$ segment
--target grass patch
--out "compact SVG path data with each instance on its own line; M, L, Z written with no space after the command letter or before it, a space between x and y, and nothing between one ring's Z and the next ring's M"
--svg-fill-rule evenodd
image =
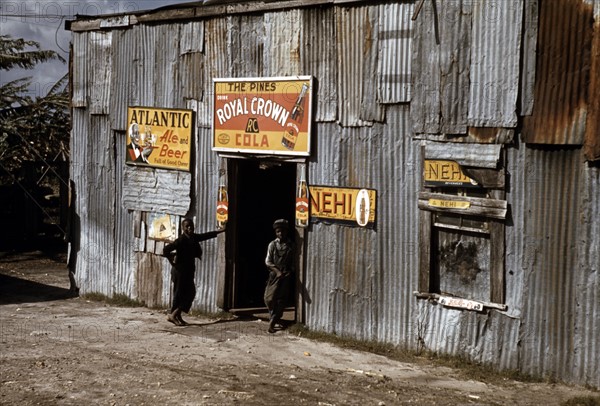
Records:
M562 403L561 402L561 406L600 406L600 397L594 396L585 396L583 397L578 397L572 398Z
M542 378L533 376L514 370L498 371L487 365L479 364L464 357L412 350L391 344L360 340L328 333L312 331L302 324L296 324L287 329L290 333L313 340L330 343L339 347L368 352L384 356L397 361L411 363L422 364L434 362L438 366L453 368L460 377L490 383L497 383L501 381L510 380L524 382L544 382Z
M371 341L358 340L353 338L328 333L313 331L309 329L304 325L300 324L294 324L288 328L289 333L297 335L308 339L331 343L339 347L368 352L385 356L392 359L403 362L415 362L418 358L415 352L390 344Z
M489 365L478 363L463 356L451 355L428 352L423 356L428 360L433 361L438 365L449 367L459 371L461 377L489 383L495 383L499 381L511 380L515 381L531 383L540 383L546 381L541 377L535 376L521 372L517 370L498 370Z

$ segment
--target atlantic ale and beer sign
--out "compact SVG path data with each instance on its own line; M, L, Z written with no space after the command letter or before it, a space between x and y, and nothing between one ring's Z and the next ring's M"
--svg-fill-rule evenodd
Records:
M283 155L306 156L310 155L310 140L312 93L312 77L308 76L291 77L226 79L214 79L213 150L217 151Z
M194 124L192 110L163 109L148 107L137 107L128 107L127 121L128 125L126 144L126 164L190 171L190 167L192 131Z
M310 216L311 220L332 223L337 223L352 226L359 226L369 228L374 228L376 219L376 190L372 189L344 188L340 187L320 186L311 186L309 188Z

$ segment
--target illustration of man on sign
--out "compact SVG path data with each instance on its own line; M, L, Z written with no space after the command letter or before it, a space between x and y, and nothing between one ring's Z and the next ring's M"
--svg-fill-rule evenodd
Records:
M156 139L156 136L151 133L151 127L146 127L146 134L141 134L139 130L139 125L136 123L132 123L129 128L128 134L130 142L127 147L126 162L144 163L149 164L148 158L153 150Z

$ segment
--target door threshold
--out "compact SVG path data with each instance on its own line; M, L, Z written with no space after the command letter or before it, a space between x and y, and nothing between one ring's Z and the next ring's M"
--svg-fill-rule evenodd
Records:
M253 316L260 319L269 319L268 309L265 307L256 307L254 308L239 308L229 309L228 312L237 316ZM295 321L295 307L288 307L284 309L283 320L291 321Z

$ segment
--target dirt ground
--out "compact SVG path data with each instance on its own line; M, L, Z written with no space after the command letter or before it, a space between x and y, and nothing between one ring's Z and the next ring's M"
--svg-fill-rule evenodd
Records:
M545 383L526 383L504 379L499 382L466 381L457 370L433 364L429 361L404 363L371 353L347 349L301 337L291 329L271 334L266 333L267 323L259 318L248 318L223 321L188 316L189 327L177 327L167 322L164 311L139 307L116 307L70 295L63 254L50 259L41 252L0 255L0 405L73 405L90 404L113 405L297 405L394 405L415 404L438 405L556 405L584 396L590 404L600 404L598 393L577 387Z

